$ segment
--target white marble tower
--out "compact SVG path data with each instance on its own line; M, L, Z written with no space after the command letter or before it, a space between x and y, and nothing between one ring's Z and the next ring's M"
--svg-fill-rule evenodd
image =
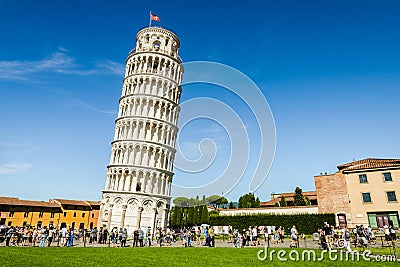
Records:
M126 70L123 82L122 95L119 102L119 112L116 121L115 133L105 187L102 197L98 226L104 226L109 229L127 227L129 232L140 227L145 228L166 227L170 202L170 193L173 174L173 165L175 153L175 144L178 130L177 126L183 69L182 62L178 54L180 43L177 35L169 30L158 27L145 27L138 32L136 38L136 48L129 53L126 62Z

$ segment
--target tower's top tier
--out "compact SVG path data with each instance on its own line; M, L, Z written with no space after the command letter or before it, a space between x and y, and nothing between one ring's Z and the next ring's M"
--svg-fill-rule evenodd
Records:
M180 61L180 59L178 55L178 51L180 46L180 42L178 36L173 32L160 27L146 27L141 30L137 33L136 40L136 52L155 52L165 54L174 58Z

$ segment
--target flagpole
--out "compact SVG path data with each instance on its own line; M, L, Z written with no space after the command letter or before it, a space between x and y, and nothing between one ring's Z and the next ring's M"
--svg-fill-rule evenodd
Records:
M149 27L151 27L151 12L150 10L149 23Z

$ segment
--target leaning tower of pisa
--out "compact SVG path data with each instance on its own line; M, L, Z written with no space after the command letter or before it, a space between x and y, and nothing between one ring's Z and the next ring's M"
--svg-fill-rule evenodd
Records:
M177 35L169 30L158 27L146 27L138 32L136 38L136 48L129 53L126 62L126 69L119 106L119 112L116 121L114 140L112 142L112 149L110 163L107 167L107 175L105 187L103 191L98 226L110 229L114 227L122 228L126 227L130 232L137 228L148 228L165 227L167 223L168 211L170 203L170 193L173 174L173 165L175 153L175 144L178 130L177 126L183 69L182 62L178 54L180 43Z

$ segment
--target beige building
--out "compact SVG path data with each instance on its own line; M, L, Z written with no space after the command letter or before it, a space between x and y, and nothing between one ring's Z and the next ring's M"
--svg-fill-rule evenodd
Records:
M374 228L381 228L392 221L395 227L399 227L399 218L400 204L398 200L400 192L400 159L373 159L370 158L352 162L338 166L338 173L314 176L317 195L318 205L318 209L320 213L335 213L337 217L337 225L346 224L352 227L359 225L369 225Z

